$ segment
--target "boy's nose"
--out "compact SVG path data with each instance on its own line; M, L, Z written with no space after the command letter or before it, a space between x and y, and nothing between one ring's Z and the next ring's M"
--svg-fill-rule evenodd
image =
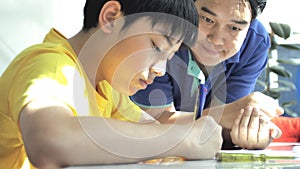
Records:
M156 76L163 76L165 74L166 70L166 61L161 61L159 62L152 67L150 68L150 72L154 74Z
M157 77L163 76L165 73L165 71L162 71L157 69L151 68L151 73L152 73Z

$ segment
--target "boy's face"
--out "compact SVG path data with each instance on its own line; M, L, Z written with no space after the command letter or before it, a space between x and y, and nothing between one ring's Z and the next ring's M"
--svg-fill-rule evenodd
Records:
M155 77L164 75L165 71L166 61L172 57L179 48L182 42L177 39L168 37L169 32L166 32L166 27L158 23L153 27L150 20L139 20L134 23L124 30L126 34L132 34L115 45L108 53L103 60L101 65L103 74L110 84L117 90L127 95L134 95L138 90L145 89L148 85L152 83Z
M199 33L198 40L196 44L193 48L196 57L199 62L207 66L212 66L217 64L231 57L239 51L242 44L246 36L251 20L251 10L249 2L246 2L246 0L197 0L196 5L199 15Z

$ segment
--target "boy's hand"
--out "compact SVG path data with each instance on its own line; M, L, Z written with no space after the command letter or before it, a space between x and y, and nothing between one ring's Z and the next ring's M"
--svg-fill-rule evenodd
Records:
M262 149L266 148L273 139L281 136L281 131L275 124L271 122L269 117L265 116L266 115L257 108L254 108L250 106L249 106L245 108L247 109L241 109L240 113L234 122L230 135L233 143L243 148L252 149Z
M175 138L179 136L183 136L184 139L180 142L179 146L175 147L174 150L180 151L182 156L189 159L212 159L215 155L221 148L223 140L222 135L222 128L212 117L208 116L203 116L196 120L193 120L193 118L189 118L192 123L182 123L177 121L176 124L180 124L177 126L180 128L185 127L185 130L175 130L178 132L173 133L177 136L173 138ZM184 131L182 135L180 132L180 131ZM180 150L177 149L180 148Z

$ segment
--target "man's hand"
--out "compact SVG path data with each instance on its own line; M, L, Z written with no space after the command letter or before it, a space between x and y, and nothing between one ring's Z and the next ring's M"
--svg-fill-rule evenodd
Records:
M234 122L230 135L233 143L243 148L252 149L262 149L266 148L273 139L281 136L281 131L275 124L271 122L270 118L265 115L265 113L264 113L257 108L253 108L252 106L248 106L244 109L241 109L240 113Z
M244 105L244 107L250 106L259 108L261 111L271 118L273 118L277 116L282 115L284 112L283 108L281 108L276 100L275 100L271 97L259 92L254 92L244 97L237 101L236 101L238 105Z
M280 115L284 113L284 109L280 107L277 101L270 97L266 95L259 92L254 92L234 102L227 104L224 106L224 110L222 115L222 119L218 122L223 127L230 129L232 128L234 122L239 114L240 110L245 108L249 106L259 108L262 114L263 114L271 119Z

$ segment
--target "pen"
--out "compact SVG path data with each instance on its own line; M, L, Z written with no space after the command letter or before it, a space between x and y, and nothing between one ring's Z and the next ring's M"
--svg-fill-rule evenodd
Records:
M196 120L202 116L202 112L204 108L204 104L206 99L207 92L207 88L205 84L205 77L202 71L201 71L199 75L199 79L201 80L199 85L198 87L198 91L196 97L196 101L194 111L194 119Z
M300 162L299 157L299 155L292 152L283 152L285 151L273 152L275 151L268 152L262 153L264 152L258 153L251 153L251 151L249 152L231 152L233 153L227 152L218 152L215 157L217 161L228 162L274 162L289 163L293 162L294 163L298 163Z

